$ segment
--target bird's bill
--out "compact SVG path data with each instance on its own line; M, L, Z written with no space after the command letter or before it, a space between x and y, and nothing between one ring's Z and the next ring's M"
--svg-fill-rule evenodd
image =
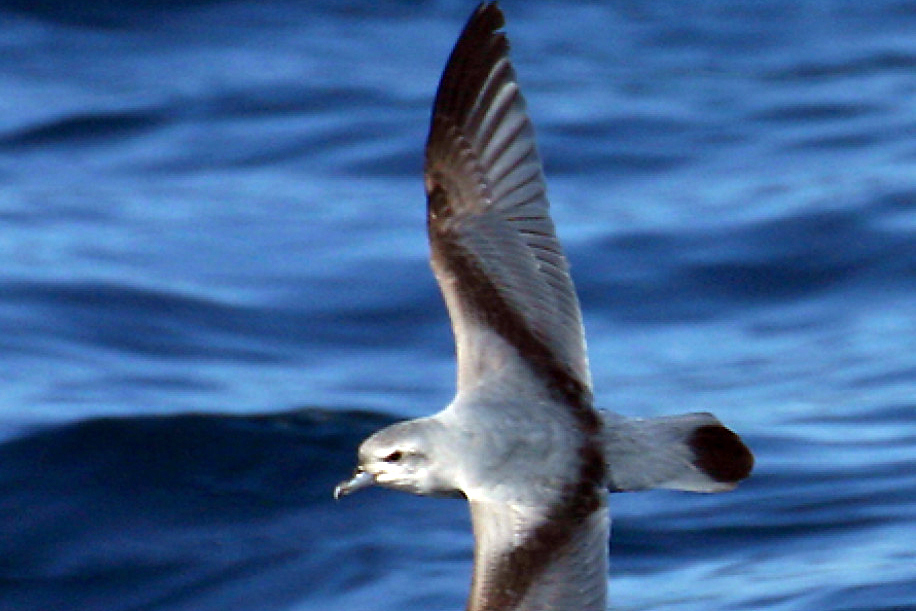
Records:
M335 500L364 488L370 487L376 483L374 476L361 468L358 468L351 479L341 482L335 487L334 494Z

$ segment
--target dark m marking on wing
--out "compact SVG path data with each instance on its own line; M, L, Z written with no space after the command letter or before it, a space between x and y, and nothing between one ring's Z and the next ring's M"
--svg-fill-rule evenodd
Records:
M462 225L466 215L481 214L490 192L472 144L467 138L474 136L502 84L513 75L509 64L494 68L508 53L508 44L500 29L504 24L503 14L493 3L479 6L463 30L448 61L437 92L427 147L426 185L428 201L427 226L434 264L444 291L452 293L462 312L450 312L496 333L515 349L555 402L569 410L579 434L578 465L540 521L533 525L520 542L487 560L486 573L476 568L475 579L484 580L473 588L479 596L468 603L471 611L510 611L518 608L536 582L574 539L589 527L589 518L604 505L606 464L601 441L602 420L592 406L592 392L587 383L533 326L507 292L515 288L490 275L484 261L463 242ZM535 234L537 229L519 227L520 240L532 251L542 246L535 240L524 239L525 231ZM522 210L519 217L494 218L494 222L518 222L526 216ZM519 181L519 188L527 188L532 178ZM516 137L506 137L502 146L509 147ZM528 129L526 121L516 129ZM552 278L546 274L545 282L550 285Z
M589 526L588 518L602 506L605 493L606 465L600 440L602 421L593 408L591 391L562 363L558 361L547 345L532 332L521 313L510 306L472 256L445 231L439 232L440 220L448 218L450 207L445 189L435 184L429 195L428 229L436 263L458 281L454 286L466 315L475 316L478 322L492 329L517 350L519 354L538 377L543 380L553 399L570 410L582 435L579 457L580 465L575 477L563 487L544 519L528 533L520 544L505 551L488 570L488 584L495 586L482 593L482 598L469 602L469 611L512 611L523 601L531 587L578 533Z
M503 553L495 562L488 575L489 581L493 586L476 601L469 601L469 611L513 611L523 601L534 583L574 538L590 526L588 520L592 514L603 506L605 465L600 448L595 443L585 443L580 450L581 463L576 481L565 486L559 498L559 502L550 509L545 519L529 532L522 543Z
M593 408L591 391L562 363L558 361L547 345L534 334L521 314L508 303L474 258L446 231L440 231L440 221L449 217L450 206L445 190L439 185L434 185L429 195L428 227L435 262L457 281L454 285L466 316L474 316L480 324L488 326L515 348L534 373L542 380L553 399L569 409L582 435L579 457L580 463L577 474L561 491L544 519L527 534L522 542L504 552L489 570L488 583L495 586L482 593L482 598L469 604L474 604L473 611L512 611L523 601L531 586L582 529L588 528L588 517L602 506L605 491L606 463L600 441L601 419Z
M554 399L567 406L572 412L579 428L586 434L597 434L601 429L601 419L593 408L591 391L570 369L565 363L559 361L548 345L534 333L521 313L509 304L475 258L459 244L448 228L451 209L448 195L442 185L434 184L428 196L428 228L433 257L441 269L447 270L457 281L455 287L466 315L475 317L478 322L489 327L514 347L537 376L542 380Z

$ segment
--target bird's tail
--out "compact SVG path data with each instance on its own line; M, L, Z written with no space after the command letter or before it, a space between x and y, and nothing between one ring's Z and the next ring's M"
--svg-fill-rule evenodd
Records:
M699 492L717 492L730 490L750 474L754 461L753 455L737 434L726 427L710 413L697 413L645 419L631 418L608 412L602 412L604 423L604 442L611 491L633 491L661 488Z

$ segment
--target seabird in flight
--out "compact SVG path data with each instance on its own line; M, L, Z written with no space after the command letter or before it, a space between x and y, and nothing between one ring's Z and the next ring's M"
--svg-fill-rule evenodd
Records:
M370 436L359 447L359 465L353 477L334 489L336 498L373 485L424 495L465 497L470 506L475 543L473 576L467 611L606 611L609 522L607 492L665 488L703 492L728 491L751 472L753 457L739 437L707 412L641 420L595 409L579 304L549 210L543 173L534 134L508 53L503 15L494 2L479 6L468 21L449 58L435 98L425 156L428 231L432 266L448 308L455 338L458 366L456 396L450 404L433 416L397 423Z

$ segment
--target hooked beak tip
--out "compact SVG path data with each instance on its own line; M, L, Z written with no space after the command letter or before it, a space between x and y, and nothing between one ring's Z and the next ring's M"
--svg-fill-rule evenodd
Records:
M372 486L375 482L375 477L371 474L359 468L358 468L351 479L343 481L336 486L333 493L334 499L338 500L342 497L350 494L364 488Z

